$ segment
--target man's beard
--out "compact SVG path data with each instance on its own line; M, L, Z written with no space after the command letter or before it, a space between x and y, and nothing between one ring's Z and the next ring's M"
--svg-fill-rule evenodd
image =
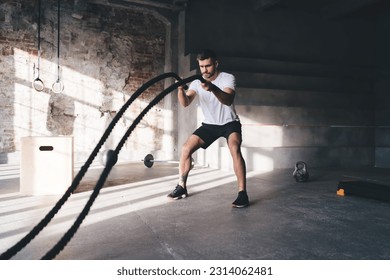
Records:
M215 69L212 73L202 74L202 76L204 79L208 79L214 76L216 72L216 71Z

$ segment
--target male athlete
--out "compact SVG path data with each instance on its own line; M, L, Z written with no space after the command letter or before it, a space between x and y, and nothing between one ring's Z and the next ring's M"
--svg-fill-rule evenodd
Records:
M241 124L235 110L234 104L235 90L235 77L231 74L219 71L218 66L218 61L215 53L210 50L204 50L197 55L197 59L201 73L206 82L204 83L198 80L193 81L186 92L182 86L178 88L178 99L180 104L184 107L189 106L196 96L199 95L200 105L205 119L201 126L188 138L182 148L179 166L179 182L173 191L167 196L173 200L188 197L187 186L187 180L191 167L191 155L200 148L205 149L220 137L226 138L227 142L233 162L234 171L237 178L238 190L238 196L232 204L233 207L240 208L247 207L249 202L246 190L246 166L241 151L242 136L241 129Z

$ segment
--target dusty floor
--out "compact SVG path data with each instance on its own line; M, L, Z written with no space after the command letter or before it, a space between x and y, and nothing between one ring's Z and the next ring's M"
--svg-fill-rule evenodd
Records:
M311 177L308 183L296 183L292 176L292 169L267 172L248 172L248 192L251 203L250 207L243 209L235 209L230 206L237 194L235 176L231 173L205 168L194 168L189 179L189 197L178 201L168 201L166 196L175 186L177 179L177 166L166 164L147 169L140 163L116 165L108 178L106 187L102 189L86 219L66 247L57 255L56 259L104 259L137 259L141 260L176 259L192 260L197 259L242 259L299 260L390 259L390 203L362 197L336 195L337 185L340 179L357 177L389 183L390 177L388 170L374 169L309 169ZM58 200L59 196L22 196L19 192L19 175L17 166L0 165L0 252L4 252L29 232L48 212ZM77 193L73 194L48 226L20 252L12 259L39 259L54 246L72 224L85 204L101 170L96 168L89 171Z

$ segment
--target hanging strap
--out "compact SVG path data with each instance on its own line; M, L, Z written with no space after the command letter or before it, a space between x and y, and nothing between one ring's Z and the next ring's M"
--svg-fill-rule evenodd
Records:
M58 26L57 43L57 82L59 82L60 78L60 62L59 64L60 56L60 0L58 0Z
M33 88L37 91L43 91L45 87L43 82L40 78L40 68L41 52L41 48L40 44L41 38L40 31L41 33L41 0L38 0L38 50L37 67L37 78L35 78L32 84ZM35 75L35 63L34 65L34 77Z
M40 32L41 34L41 0L38 0L38 69L37 67L38 72L38 76L39 78L40 64L41 48L40 44L41 38Z
M60 62L59 64L60 58L60 0L58 0L58 24L57 29L58 27L57 40L57 80L52 86L52 91L55 93L60 93L63 91L64 87L63 83L60 80Z

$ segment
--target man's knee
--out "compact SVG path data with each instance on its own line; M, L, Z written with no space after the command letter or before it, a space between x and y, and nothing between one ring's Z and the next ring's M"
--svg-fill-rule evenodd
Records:
M195 135L191 135L183 145L182 148L182 155L190 156L193 153L203 145L205 143L199 137Z
M228 144L229 149L233 152L240 152L241 148L241 138L236 136L236 135L229 137Z

